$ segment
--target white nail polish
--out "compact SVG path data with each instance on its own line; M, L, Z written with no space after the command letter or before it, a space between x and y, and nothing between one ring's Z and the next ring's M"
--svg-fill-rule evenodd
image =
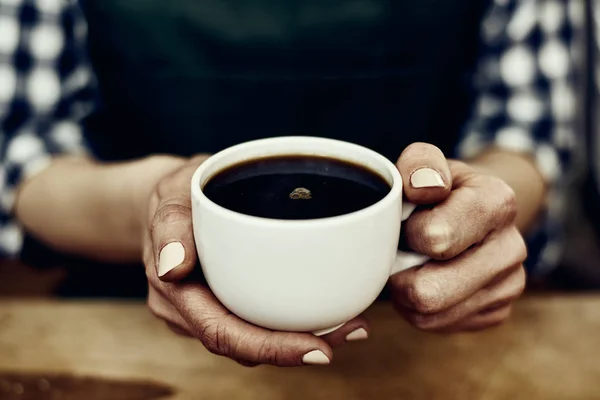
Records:
M411 185L415 188L442 187L446 187L440 173L430 168L422 168L413 172L410 178Z
M183 246L180 242L173 242L164 246L159 255L158 275L161 277L165 275L170 271L181 264L185 258L185 250Z
M330 363L330 360L322 351L318 350L313 350L303 356L302 361L304 364L319 365L326 365Z
M360 328L353 331L346 336L345 340L348 341L355 341L364 340L368 338L368 334L366 330L364 328Z

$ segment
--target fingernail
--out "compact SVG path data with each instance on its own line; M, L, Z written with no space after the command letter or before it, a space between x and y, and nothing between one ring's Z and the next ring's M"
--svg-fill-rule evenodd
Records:
M430 168L422 168L413 172L410 178L411 185L415 188L442 187L446 187L440 173Z
M355 341L364 340L368 338L368 334L366 330L364 328L360 328L353 331L346 336L345 340L348 341Z
M158 275L161 277L165 275L170 271L181 264L185 258L185 251L183 245L179 242L172 242L163 247L159 255Z
M304 364L319 365L326 365L330 363L330 360L322 351L318 350L313 350L303 356L302 361Z

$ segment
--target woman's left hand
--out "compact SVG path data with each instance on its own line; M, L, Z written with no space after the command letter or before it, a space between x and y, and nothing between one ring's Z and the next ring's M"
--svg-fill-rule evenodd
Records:
M522 265L527 254L523 239L515 225L516 207L515 195L511 188L499 178L479 172L463 162L446 159L437 147L422 143L415 143L405 149L396 164L403 178L405 199L414 203L428 206L417 210L403 225L408 245L416 252L430 256L431 260L422 266L404 271L391 277L390 284L396 309L415 327L426 331L447 332L483 329L503 322L509 317L513 303L525 288L525 273Z

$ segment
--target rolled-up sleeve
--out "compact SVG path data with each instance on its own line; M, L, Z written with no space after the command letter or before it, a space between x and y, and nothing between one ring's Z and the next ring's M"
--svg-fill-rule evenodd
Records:
M492 147L525 153L533 159L549 187L548 201L544 213L528 237L529 257L526 266L531 274L542 273L557 264L561 251L561 220L564 199L562 193L567 182L576 144L575 128L576 104L574 91L573 56L573 19L582 16L577 4L569 6L566 1L508 0L495 0L483 22L481 33L481 53L474 83L475 97L471 118L466 125L464 135L457 149L458 157L469 159Z
M5 257L18 255L23 242L23 231L12 215L17 189L22 181L46 167L54 155L88 153L82 123L93 110L96 98L95 79L87 58L86 47L87 28L83 14L77 3L71 0L43 2L30 0L19 2L0 0L0 256Z

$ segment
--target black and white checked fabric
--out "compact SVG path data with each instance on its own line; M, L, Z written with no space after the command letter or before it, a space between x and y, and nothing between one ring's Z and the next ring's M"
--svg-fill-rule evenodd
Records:
M92 110L93 82L94 78L86 59L86 24L78 4L70 0L0 0L0 254L17 255L22 243L22 231L11 215L17 185L24 179L40 170L48 164L53 154L68 153L80 153L86 151L80 121Z
M582 18L584 0L499 0L495 0L482 26L482 54L475 85L478 95L471 120L466 125L463 141L458 147L458 155L470 157L492 145L530 154L553 189L547 214L529 241L530 270L543 271L554 264L560 252L560 192L574 143L573 120L575 107L570 56L571 27ZM44 167L53 154L86 152L85 136L79 121L94 109L93 96L95 82L85 52L86 25L76 0L0 0L0 254L17 255L21 246L22 234L18 225L11 217L15 189L21 180Z
M464 137L458 148L459 157L471 157L491 146L522 152L531 156L549 185L550 189L546 211L528 238L529 258L526 265L530 272L542 273L557 264L561 255L563 206L565 199L564 195L578 139L575 130L576 113L575 80L574 66L578 57L575 44L575 32L581 29L584 19L584 0L495 0L483 23L481 32L482 52L478 72L474 84L478 92L472 119L466 124Z

